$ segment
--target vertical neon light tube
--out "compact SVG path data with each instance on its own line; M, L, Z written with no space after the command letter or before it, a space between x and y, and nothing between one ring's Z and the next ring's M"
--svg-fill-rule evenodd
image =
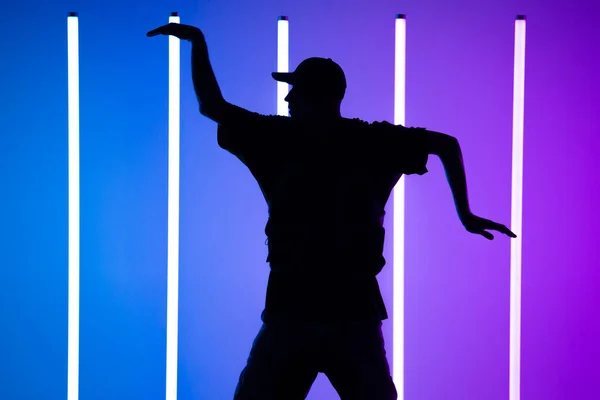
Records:
M523 182L523 147L524 125L524 95L525 73L525 47L526 25L525 16L517 16L515 24L514 71L513 108L513 133L511 219L511 229L518 237L511 240L510 296L510 333L509 400L520 400L520 391L521 305L522 231L522 204Z
M402 176L394 188L393 197L393 299L393 356L392 365L393 377L398 393L398 400L404 400L404 277L405 273L404 262L405 253L404 249L405 233L405 187L404 176ZM405 96L406 38L406 17L400 13L395 20L395 76L394 99L394 125L405 125Z
M67 400L77 400L79 389L79 312L80 276L80 186L79 101L79 58L78 17L75 12L70 12L67 17L68 77L68 217L68 330L68 363Z
M277 72L289 72L289 24L288 17L284 16L280 16L278 20L277 57ZM284 82L277 82L277 115L284 116L288 116L288 106L284 99L287 95L289 91L289 85Z
M168 136L168 222L167 309L166 390L166 400L176 400L177 396L178 329L178 299L179 259L179 210L180 148L180 39L169 35L169 93ZM180 23L180 18L174 11L169 18L169 23Z

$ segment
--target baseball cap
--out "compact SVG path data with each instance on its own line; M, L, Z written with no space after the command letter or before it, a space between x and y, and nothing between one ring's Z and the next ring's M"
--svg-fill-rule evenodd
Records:
M331 94L340 100L343 99L347 87L345 74L340 66L330 58L311 57L301 62L293 72L284 73L278 72L272 73L273 78L278 81L307 88L321 94Z

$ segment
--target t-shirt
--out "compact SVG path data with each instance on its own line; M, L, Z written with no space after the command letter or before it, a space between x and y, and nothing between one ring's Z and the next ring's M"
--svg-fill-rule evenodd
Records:
M362 120L342 118L320 123L310 122L288 117L262 115L233 106L218 128L218 145L233 154L246 165L258 183L268 205L269 215L265 230L267 239L270 270L263 320L279 315L309 321L349 321L369 319L382 320L388 318L376 277L385 264L383 249L385 232L383 227L384 209L392 190L402 174L425 174L428 156L427 145L420 128L408 128L384 122L368 123Z

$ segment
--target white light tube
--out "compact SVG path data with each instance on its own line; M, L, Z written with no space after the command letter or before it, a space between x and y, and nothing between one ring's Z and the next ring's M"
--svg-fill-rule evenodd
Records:
M289 72L289 24L288 17L284 16L280 16L278 19L277 29L278 33L277 42L277 72ZM277 115L284 116L288 116L288 106L285 100L284 100L289 91L289 85L284 82L277 82Z
M176 400L177 396L178 331L178 290L179 268L179 194L180 172L180 39L169 35L169 102L168 125L168 232L167 277L167 331L166 340L167 344L166 355L166 400ZM173 12L169 18L169 23L181 23L177 12Z
M511 240L510 289L510 333L509 400L520 400L520 391L521 303L522 221L523 166L524 102L525 62L525 41L526 25L525 16L517 16L515 23L514 70L513 105L513 145L512 156L511 229L518 237Z
M398 400L404 400L404 300L405 270L404 266L405 254L405 183L403 175L396 185L393 192L393 327L393 354L392 367L393 377L398 393ZM405 80L406 52L406 15L398 14L395 20L395 75L394 98L394 125L405 125Z
M68 96L68 333L67 400L78 400L79 382L79 320L80 266L80 182L79 105L79 58L78 17L76 12L70 12L67 19Z

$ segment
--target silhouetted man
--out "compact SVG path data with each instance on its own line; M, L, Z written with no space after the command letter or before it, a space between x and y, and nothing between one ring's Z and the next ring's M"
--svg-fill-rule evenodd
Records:
M474 215L469 208L461 150L457 140L446 134L394 125L384 122L371 124L358 119L345 119L340 114L340 105L346 90L344 71L332 59L312 58L303 61L293 73L272 73L275 79L293 85L286 99L289 104L290 117L260 115L230 104L223 98L211 66L204 36L198 28L181 24L169 24L148 32L148 36L171 35L192 42L192 72L194 86L202 114L218 123L218 144L244 162L256 179L268 204L269 216L265 231L268 239L268 261L271 269L262 319L263 324L253 344L247 363L240 376L234 400L283 400L304 399L319 372L324 372L342 399L389 400L398 398L385 354L381 325L387 315L376 278L386 262L383 257L384 231L383 224L384 208L393 188L402 174L425 174L429 153L439 156L445 169L460 220L468 231L493 239L488 230L496 230L512 237L516 236L505 226Z

